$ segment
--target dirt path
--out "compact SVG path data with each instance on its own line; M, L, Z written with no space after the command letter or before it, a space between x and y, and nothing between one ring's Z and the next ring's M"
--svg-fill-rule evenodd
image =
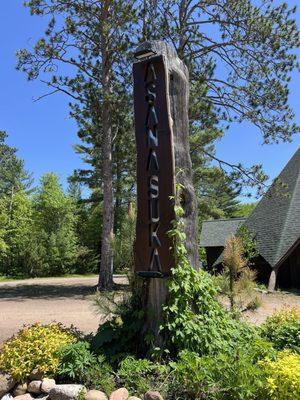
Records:
M297 308L300 312L300 292L279 292L267 293L258 293L258 297L260 297L261 301L261 306L257 310L253 311L249 311L245 313L245 319L255 324L261 324L267 317L271 315L277 310L284 308Z
M0 282L0 343L15 333L25 324L31 324L35 322L48 323L55 321L60 322L67 326L74 325L80 330L86 333L95 332L99 324L100 316L95 313L91 300L91 296L95 293L94 288L97 282L97 277L87 278L40 278L7 282ZM115 282L119 284L124 284L127 280L122 276L115 277Z
M19 330L25 324L31 324L35 322L48 323L55 321L60 322L67 326L74 325L80 330L86 333L95 332L98 327L101 316L96 314L92 302L92 297L95 292L94 288L97 282L97 277L80 278L41 278L7 282L0 282L0 344ZM247 312L244 317L252 323L259 324L264 321L267 316L272 314L277 309L285 307L295 307L300 310L300 293L276 292L272 294L260 293L262 304L260 308L253 312ZM127 280L125 276L115 276L115 283L122 285L126 284Z

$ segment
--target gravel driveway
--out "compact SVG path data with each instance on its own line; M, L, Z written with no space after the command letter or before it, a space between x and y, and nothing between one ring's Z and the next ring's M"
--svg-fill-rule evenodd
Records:
M25 324L31 324L35 322L48 323L55 321L60 322L67 326L74 325L80 330L86 333L95 332L99 324L100 316L94 313L91 297L95 292L94 288L97 283L97 277L82 277L78 278L38 278L25 280L6 282L0 282L0 344L19 330ZM121 284L126 282L125 276L116 276L115 282Z
M0 344L5 340L15 333L25 324L31 324L35 322L48 323L55 321L63 323L66 326L74 325L80 330L86 333L94 332L97 330L101 316L96 314L92 302L92 297L95 292L95 286L97 282L97 277L81 278L38 278L25 280L6 282L0 282ZM260 294L262 304L260 308L253 312L247 312L244 316L247 320L255 324L259 324L263 322L267 316L272 314L275 310L287 307L294 307L300 310L300 293L274 292L276 293ZM123 286L127 283L127 279L124 275L114 276L115 283L119 284Z

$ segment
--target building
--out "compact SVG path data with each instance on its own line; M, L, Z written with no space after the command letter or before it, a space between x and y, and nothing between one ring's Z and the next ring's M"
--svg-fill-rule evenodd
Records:
M226 238L235 233L240 225L245 224L248 230L254 234L259 255L254 261L258 276L258 280L268 284L269 290L274 290L276 283L279 287L286 288L291 287L300 289L300 148L299 148L255 208L248 218L242 218L223 220L203 221L200 245L206 249L207 265L209 269L222 269L223 252Z

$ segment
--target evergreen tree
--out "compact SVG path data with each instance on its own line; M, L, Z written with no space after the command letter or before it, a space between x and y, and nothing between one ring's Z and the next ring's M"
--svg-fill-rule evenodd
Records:
M64 193L62 189L57 176L52 173L47 173L41 179L40 187L34 200L35 218L35 228L41 245L43 249L43 273L46 275L57 275L69 272L75 267L77 254L77 240L75 230L76 223L75 206L73 199Z
M295 49L299 47L300 39L299 30L294 18L296 7L289 8L285 1L276 6L272 0L222 0L215 2L205 0L200 2L191 0L144 0L140 9L142 40L161 39L173 44L178 54L189 68L191 92L190 101L190 119L192 139L191 148L192 153L201 153L197 163L193 162L195 169L203 167L200 161L203 156L215 161L221 166L235 183L239 183L241 187L249 186L257 188L258 195L266 188L267 176L263 173L261 164L246 167L239 163L234 165L228 160L223 160L216 157L212 144L214 139L222 134L234 122L249 121L259 128L265 143L284 141L289 141L300 128L294 121L294 113L288 104L289 84L292 72L298 65Z
M101 190L103 198L101 246L101 262L98 286L106 290L113 286L112 270L113 262L112 244L114 223L113 157L113 139L117 132L113 130L113 116L123 109L122 95L118 95L126 82L126 72L128 76L127 53L134 16L134 0L124 2L120 0L107 0L103 1L85 0L42 1L38 0L31 0L24 3L29 7L32 14L50 16L50 21L44 38L38 41L32 54L25 50L19 51L19 67L27 73L29 79L36 79L41 73L50 72L51 76L47 83L55 91L61 91L69 95L75 102L76 119L81 119L80 113L84 116L84 120L91 121L90 125L93 137L91 151L95 154L99 152L95 159L100 163L94 167L96 171L101 171L102 180L101 185ZM61 76L53 72L53 63L58 67L67 64L75 70L68 76ZM76 112L78 106L79 113Z
M237 216L240 209L240 202L238 198L241 192L240 187L236 188L234 185L221 169L214 167L203 169L198 181L196 181L196 186L199 199L199 216L200 220L214 218L232 218Z
M23 190L19 190L14 196L12 202L9 196L1 200L1 210L2 216L0 224L0 231L2 230L2 237L5 243L4 252L0 253L0 258L1 272L6 275L13 276L35 276L35 266L31 261L35 251L33 250L35 243L33 212L32 203L28 195Z

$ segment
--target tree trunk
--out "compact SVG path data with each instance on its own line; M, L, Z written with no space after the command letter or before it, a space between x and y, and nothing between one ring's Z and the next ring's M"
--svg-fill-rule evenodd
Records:
M115 162L115 205L114 210L115 208L114 215L114 232L116 232L121 228L122 224L122 211L121 207L122 193L122 176L120 170L120 161L118 156L119 146L116 146L115 150L115 154L116 154L114 162Z
M8 225L9 227L12 219L13 208L14 192L14 186L12 186L11 191L9 206L9 214L8 212L9 217L8 221Z
M110 113L111 75L111 68L107 43L109 30L105 22L107 18L109 10L109 1L105 1L103 5L102 14L102 18L103 24L101 34L102 75L102 94L103 98L102 111L102 151L103 195L103 214L102 227L101 250L101 255L98 288L104 290L110 290L113 286L113 238L114 216L113 179L112 148L112 131Z

